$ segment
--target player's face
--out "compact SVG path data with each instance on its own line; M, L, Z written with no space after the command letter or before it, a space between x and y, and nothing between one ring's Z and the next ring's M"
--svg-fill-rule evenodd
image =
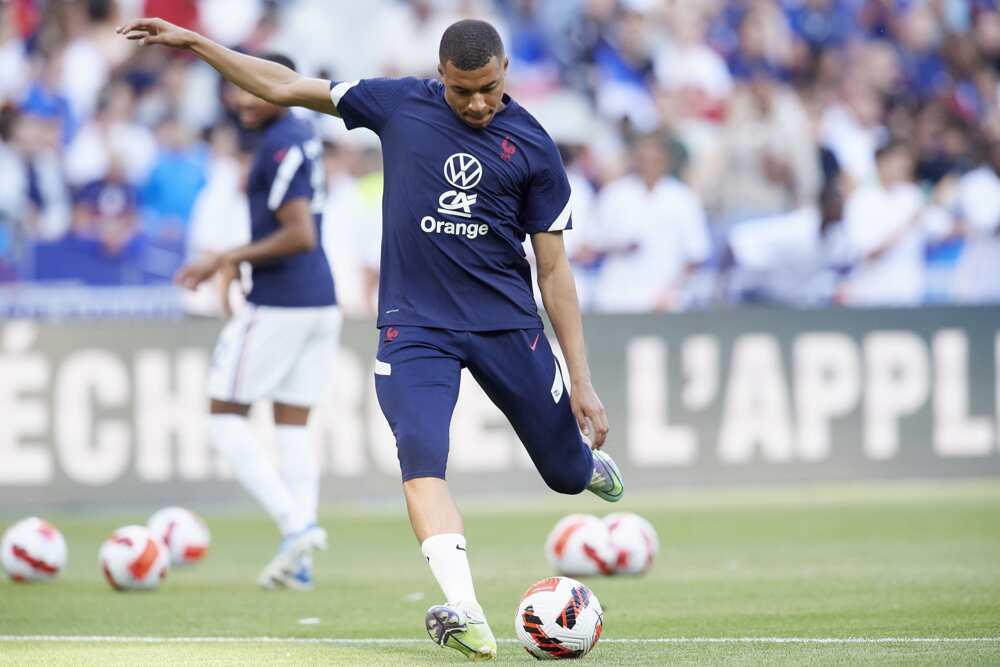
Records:
M246 128L256 128L260 127L276 117L283 111L282 107L272 104L239 88L234 100L240 123Z
M484 67L474 70L461 70L450 61L439 67L439 72L445 87L445 100L462 121L476 130L486 127L501 108L506 73L509 61L505 58L502 64L497 57L493 57Z

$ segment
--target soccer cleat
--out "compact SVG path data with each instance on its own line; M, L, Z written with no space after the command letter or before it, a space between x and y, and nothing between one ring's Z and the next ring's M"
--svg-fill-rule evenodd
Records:
M446 604L431 607L427 612L425 618L425 627L432 640L441 646L455 649L472 661L496 660L497 654L497 642L481 610Z
M299 561L297 569L292 573L284 577L280 583L289 589L304 592L312 591L314 589L313 574L313 563L311 554L308 554Z
M594 449L592 453L594 466L591 481L587 488L596 495L608 502L617 502L624 495L624 485L620 471L610 455L601 450Z
M327 546L327 535L324 529L314 523L299 532L289 535L282 542L277 553L261 572L256 580L260 587L268 590L283 586L305 590L296 578L302 568L304 559L315 549L325 550ZM308 568L308 586L311 587L311 568Z

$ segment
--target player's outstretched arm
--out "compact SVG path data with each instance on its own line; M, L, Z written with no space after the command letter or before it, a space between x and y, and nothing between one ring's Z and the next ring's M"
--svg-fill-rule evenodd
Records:
M142 18L118 27L116 32L143 45L157 44L175 48L189 50L214 68L226 79L256 96L281 106L301 106L332 115L337 115L337 110L330 97L328 80L304 77L283 65L233 51L196 32L182 28L158 18Z
M581 316L573 275L565 250L561 232L541 232L531 236L538 267L538 283L544 305L567 363L571 382L570 395L572 409L582 431L591 438L593 447L601 448L605 442L609 429L605 408L592 385L590 369L586 356Z

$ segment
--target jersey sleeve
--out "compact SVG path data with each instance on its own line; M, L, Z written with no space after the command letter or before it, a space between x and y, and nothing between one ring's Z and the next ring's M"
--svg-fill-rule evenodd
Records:
M353 81L331 82L330 95L332 101L348 129L365 127L379 134L403 99L405 94L418 80L411 78L398 79L382 78L372 78Z
M526 191L522 200L521 219L524 232L528 234L561 231L572 228L571 213L571 188L560 155L554 143L550 140L548 144L534 160L530 172Z
M267 175L271 184L268 193L267 205L269 210L275 211L288 201L301 197L311 199L314 195L311 177L312 161L306 158L301 145L293 142L286 142L265 148L269 152L265 153Z

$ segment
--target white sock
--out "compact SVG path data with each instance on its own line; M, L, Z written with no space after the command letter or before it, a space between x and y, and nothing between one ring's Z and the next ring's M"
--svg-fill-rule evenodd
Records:
M466 551L466 541L463 535L455 533L433 535L422 542L421 549L429 564L431 569L445 596L447 602L453 604L460 603L472 606L477 609L481 609L475 595L472 577Z
M288 488L279 476L272 462L255 440L248 420L244 416L229 414L209 415L209 435L212 445L218 449L230 464L237 480L265 509L276 522L282 534L286 535L302 530L307 524Z
M315 443L308 428L304 426L280 425L276 427L280 475L295 501L299 511L307 523L316 523L320 478L319 463Z

